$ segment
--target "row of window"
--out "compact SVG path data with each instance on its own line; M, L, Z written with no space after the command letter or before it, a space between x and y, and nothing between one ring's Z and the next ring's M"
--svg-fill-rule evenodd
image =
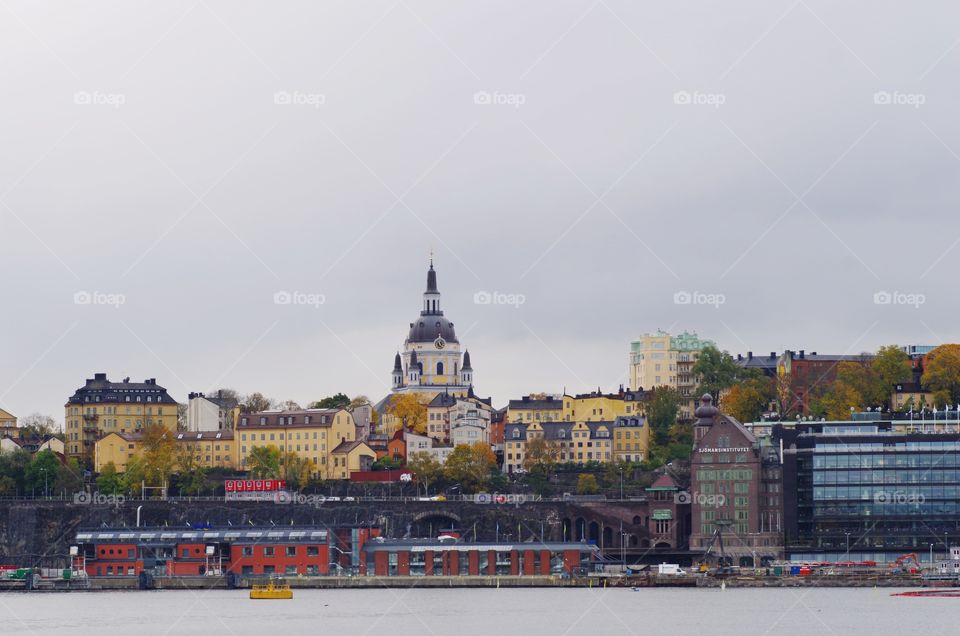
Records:
M940 466L941 467L955 467L960 466L960 454L953 452L945 452L941 453L896 453L852 455L816 455L813 459L813 469L836 468L895 468Z
M819 485L852 484L911 484L942 483L951 484L960 483L960 470L931 470L927 469L905 470L830 470L818 471L813 474L813 483Z

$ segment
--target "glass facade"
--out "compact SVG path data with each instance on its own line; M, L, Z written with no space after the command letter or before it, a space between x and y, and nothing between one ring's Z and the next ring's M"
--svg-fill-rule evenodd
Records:
M789 558L808 561L869 560L889 563L901 554L915 552L928 558L932 549L935 558L942 558L950 545L960 540L960 436L953 434L898 433L880 426L868 432L860 425L834 425L818 427L813 423L796 431L780 430L785 446L785 513L792 517L786 528L786 545Z

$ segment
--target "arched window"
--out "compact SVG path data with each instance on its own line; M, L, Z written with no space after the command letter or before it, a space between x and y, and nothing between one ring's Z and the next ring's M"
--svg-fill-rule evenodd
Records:
M438 376L442 376L444 372L444 367L443 362L438 362L437 364L437 368L436 373Z

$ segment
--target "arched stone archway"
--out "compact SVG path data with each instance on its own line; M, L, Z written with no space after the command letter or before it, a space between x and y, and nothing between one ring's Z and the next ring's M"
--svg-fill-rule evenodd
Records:
M573 533L573 524L569 518L564 518L562 521L562 541L570 541L574 540Z
M609 548L615 546L613 538L614 536L613 530L610 526L606 526L603 530L602 534L603 538L603 542L602 544L604 548Z
M586 537L586 522L582 517L578 517L576 520L574 541L583 541Z
M599 544L600 538L600 526L598 522L592 521L589 525L589 541Z

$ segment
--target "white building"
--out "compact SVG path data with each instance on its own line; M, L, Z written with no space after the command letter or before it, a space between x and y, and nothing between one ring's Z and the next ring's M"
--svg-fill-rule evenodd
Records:
M236 399L224 396L220 390L216 397L208 397L201 393L189 393L187 407L187 430L193 432L231 430L235 429L235 419L240 410Z
M453 452L453 446L443 445L439 445L436 440L428 436L408 432L405 434L406 450L406 456L409 461L413 454L425 452L429 454L442 464L446 462L447 457Z

